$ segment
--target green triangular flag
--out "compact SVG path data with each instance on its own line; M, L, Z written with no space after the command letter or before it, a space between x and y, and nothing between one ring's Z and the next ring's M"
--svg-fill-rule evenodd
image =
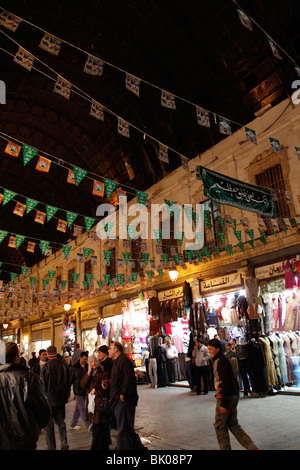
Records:
M83 248L83 252L84 258L86 261L92 251L92 248Z
M207 247L203 247L203 251L206 257L209 258L210 261L212 256L211 254L211 250Z
M196 228L197 228L199 221L199 214L197 212L193 211L192 216L192 218Z
M17 273L12 273L11 271L10 276L10 282L11 280L12 284L18 275Z
M89 285L91 283L93 276L93 274L86 274L86 279Z
M23 278L25 277L29 269L29 267L23 267L22 265L21 269Z
M139 190L136 190L136 194L140 207L143 207L147 199L148 195L149 194Z
M4 193L2 203L4 205L6 204L17 195L17 193L6 189L4 189Z
M117 273L116 276L118 282L123 288L124 284L124 275L119 273Z
M85 176L86 176L87 172L86 170L80 168L73 165L74 178L75 180L75 185L78 186L79 184Z
M162 230L153 229L153 233L157 241L158 245L160 245L161 240L162 236Z
M217 234L219 238L224 246L225 248L225 232L217 232Z
M180 255L179 253L175 253L173 256L175 260L177 266L178 264L179 266L180 260Z
M104 279L107 285L109 285L110 275L111 274L103 274Z
M186 253L185 251L188 260L191 265L192 263L193 255L193 251L191 250L186 250Z
M85 224L87 232L89 232L89 231L93 225L95 221L95 218L91 218L91 217L84 216Z
M208 228L210 229L211 227L211 215L210 211L206 210L204 210L204 225Z
M61 280L62 291L63 289L64 291L67 283L67 280Z
M107 263L108 265L110 262L112 254L112 250L103 250L104 256Z
M31 287L33 287L37 279L37 277L31 276L30 277L30 281Z
M84 290L87 290L88 286L88 281L82 281L84 288Z
M179 232L175 231L174 236L175 236L175 240L176 238L179 242L180 246L182 246L184 236L184 232Z
M127 265L130 258L131 254L130 252L123 252L122 255L123 253L123 257L126 265Z
M163 276L163 269L161 268L157 268L157 271L162 279Z
M110 279L109 282L109 284L113 290L114 287L114 282L115 280L114 279Z
M218 257L220 257L220 247L216 246L215 245L214 249Z
M34 209L39 202L35 200L30 198L26 198L26 214L29 214L30 213L32 209Z
M236 237L237 238L240 243L241 241L241 231L238 231L234 230L233 232Z
M132 278L134 282L137 282L138 274L137 272L133 272L132 274Z
M146 274L148 275L150 282L152 280L153 272L152 270L148 270L150 271L146 271Z
M114 225L114 222L111 222L103 220L103 224L106 235L108 237L110 232Z
M254 240L254 230L252 229L250 230L246 230L246 234L248 234L250 236L251 240Z
M189 222L191 222L192 218L193 210L192 206L190 206L185 204L183 205L184 207L184 212Z
M168 263L168 259L169 255L167 253L163 253L161 254L163 262L167 264Z
M218 218L219 223L222 228L223 231L225 231L225 218L219 217Z
M254 240L248 240L248 242L251 246L254 250Z
M48 205L46 205L47 221L48 223L54 215L55 215L58 210L58 208Z
M133 239L136 232L136 227L132 226L127 226L127 230L130 240L134 240Z
M44 290L45 289L49 281L49 279L47 278L42 278L43 286Z
M76 284L78 280L80 274L78 273L72 273L72 276L74 284Z
M179 204L165 199L164 201L167 207L169 215L170 215L172 211L174 213L174 217L175 221L177 221L180 215L181 211L180 205Z
M109 198L114 191L117 185L117 182L110 180L106 178L104 178L104 182L106 194L107 198L109 199Z
M142 256L144 260L146 265L148 264L150 254L148 253L142 253Z
M23 158L24 166L37 154L38 150L23 143Z
M49 241L41 240L40 242L40 246L42 253L43 254L44 254L50 243Z
M56 271L52 270L48 270L48 272L50 280L51 281L53 280L56 273Z
M72 248L72 246L70 245L63 245L63 253L65 258L67 259Z
M19 247L22 243L26 237L27 236L17 235L16 236L16 248L20 248Z
M98 286L101 291L103 283L103 282L104 281L100 280L98 281L97 282Z
M66 216L68 229L70 227L75 220L77 218L78 214L68 211L66 211Z
M230 244L226 246L225 249L227 253L228 253L231 257L232 253L233 248L231 244Z
M203 245L204 237L204 233L202 232L195 232L194 234L198 243L200 246L201 248Z
M239 242L237 246L241 249L242 253L243 252L245 251L244 244L245 243Z

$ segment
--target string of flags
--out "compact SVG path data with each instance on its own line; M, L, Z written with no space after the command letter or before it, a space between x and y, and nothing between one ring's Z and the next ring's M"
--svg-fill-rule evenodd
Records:
M214 123L218 125L219 132L224 135L228 136L232 134L232 121L217 114L211 111L206 110L192 103L195 107L198 125L206 127L212 127L210 116L214 115ZM54 55L58 56L63 42L74 47L77 47L44 31L44 35L39 45L40 48ZM102 76L105 62L98 58L91 55L84 51L87 56L86 62L83 71L91 75L98 76ZM190 159L167 146L161 143L150 135L147 136L154 140L159 146L158 158L165 163L169 163L168 149L180 156L182 166L185 170L189 171L188 163ZM0 25L4 26L11 31L15 31L22 21L27 21L16 17L8 11L3 10L0 16ZM58 74L53 91L69 100L73 85ZM15 61L29 70L32 68L34 56L19 45L19 49L15 56ZM91 102L90 115L102 121L105 121L105 112L109 112L115 116L116 114L93 99L91 97ZM132 91L135 95L140 96L140 85L142 80L125 71L125 83L126 89ZM125 137L130 138L130 126L145 134L144 130L138 128L132 124L127 122L119 116L117 116L117 132ZM161 90L161 106L171 109L176 109L176 98L187 101L164 90ZM251 20L245 13L238 4L236 4L239 17L241 21L248 29L253 30ZM257 145L257 138L254 130L245 128L246 138ZM267 34L267 36L274 52L275 42ZM295 68L300 77L300 67L296 66ZM234 123L240 127L244 127L242 124ZM296 147L297 155L299 149Z

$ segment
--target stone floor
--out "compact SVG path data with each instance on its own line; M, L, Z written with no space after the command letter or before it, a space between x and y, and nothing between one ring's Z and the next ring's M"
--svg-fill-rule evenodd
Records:
M142 440L150 451L178 451L205 450L212 451L219 450L213 425L214 421L215 400L214 392L210 392L206 395L195 395L190 393L188 388L183 386L171 386L163 388L152 389L144 385L138 385L139 401L136 413L135 427ZM243 397L241 393L238 411L239 422L261 450L300 450L300 424L299 411L300 399L299 394L277 394L259 398ZM75 405L75 400L71 398L66 406L66 420L70 450L88 450L91 442L91 435L79 420L80 430L70 430L69 426ZM46 450L45 433L43 430L37 445L38 450ZM232 450L243 450L239 443L231 436ZM112 430L112 451L115 447L116 432ZM57 448L61 447L57 436Z

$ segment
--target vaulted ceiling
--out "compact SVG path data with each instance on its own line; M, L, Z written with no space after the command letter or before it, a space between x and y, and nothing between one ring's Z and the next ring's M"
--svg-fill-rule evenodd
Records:
M252 32L241 24L234 0L193 1L115 0L84 1L54 0L41 2L36 0L1 0L0 7L23 19L15 33L0 25L1 80L6 84L6 102L0 108L0 188L17 192L15 198L0 209L0 229L12 234L20 234L36 240L49 240L54 249L73 237L72 227L64 234L57 230L57 218L65 219L65 210L92 217L103 199L92 194L93 177L101 181L103 177L118 181L120 187L132 195L135 189L145 190L181 164L180 154L190 159L224 138L214 121L214 114L231 119L233 131L253 119L260 108L269 103L274 105L291 94L291 84L297 77L294 61L300 64L299 0L245 0L238 3L254 21ZM8 140L32 146L52 161L49 173L36 172L37 156L24 166L21 152L17 159L4 153ZM35 210L21 217L13 213L16 201L25 203L27 197L40 201L39 209L45 211L45 204L60 208L55 217L43 225L34 222ZM7 237L0 245L0 261L31 266L41 258L41 251L37 248L34 254L28 253L24 242L17 250L7 246ZM45 31L63 40L59 53L54 55L38 47ZM104 61L102 76L92 76L83 71L88 53ZM13 60L20 46L36 57L31 72ZM52 91L58 74L72 84L71 97L67 99ZM78 186L67 183L68 170L73 164L89 172ZM211 112L211 128L205 128L197 124L195 104ZM141 78L140 97L125 88L125 72ZM167 109L160 104L162 89L176 96L176 109ZM104 122L90 116L91 98L104 106ZM266 33L286 52L281 61L275 57L267 40ZM125 137L117 132L118 116L130 123L130 137ZM169 163L163 163L158 157L158 141L169 147ZM3 264L2 279L7 271L19 271ZM75 223L85 226L81 215Z

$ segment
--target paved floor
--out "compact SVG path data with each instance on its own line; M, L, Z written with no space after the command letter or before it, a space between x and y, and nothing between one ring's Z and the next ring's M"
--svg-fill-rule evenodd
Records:
M158 451L164 450L175 451L202 450L219 450L213 425L214 419L215 401L214 392L199 396L191 394L188 388L177 386L171 386L163 388L150 389L145 385L138 385L139 399L135 422L136 430L149 450ZM278 394L261 398L243 397L241 393L238 411L239 422L261 450L300 450L300 425L299 412L300 396ZM70 450L89 450L92 435L84 427L80 419L81 430L70 430L69 427L75 403L71 398L66 406L66 420ZM38 450L46 450L45 433L43 430L38 443ZM232 450L244 450L232 435ZM115 448L116 433L112 430L112 443L111 450ZM61 447L57 436L57 448Z

